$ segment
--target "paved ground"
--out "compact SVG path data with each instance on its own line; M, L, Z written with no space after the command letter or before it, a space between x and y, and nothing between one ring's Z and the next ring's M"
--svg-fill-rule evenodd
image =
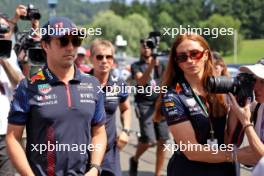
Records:
M135 154L136 147L137 143L137 134L135 133L139 132L139 130L138 121L135 116L134 111L132 111L133 118L132 119L132 126L133 132L130 137L130 141L129 143L121 153L121 165L123 173L123 176L128 176L128 172L129 164L128 166L129 159L131 156ZM155 153L156 148L154 147L144 153L139 162L139 171L138 176L154 176L155 166L155 162L156 158ZM250 172L246 168L242 167L241 168L240 170L241 172L240 176L250 176ZM166 175L166 169L167 163L171 155L171 153L167 153L166 160L163 171L163 174ZM117 122L117 124L120 128L120 122Z

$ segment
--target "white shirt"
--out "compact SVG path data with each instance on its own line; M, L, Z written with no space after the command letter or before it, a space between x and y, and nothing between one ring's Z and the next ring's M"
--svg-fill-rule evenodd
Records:
M259 108L258 111L257 115L257 119L255 127L255 130L257 134L260 138L264 136L263 132L264 132L262 129L261 131L261 124L263 123L264 117L264 104L262 103Z
M0 91L0 100L1 104L0 111L0 135L2 135L6 134L7 128L7 119L10 108L10 103L13 97L14 92L14 88L13 88L9 79L2 65L0 65L0 82L2 83L4 90L5 94L2 94ZM6 60L13 66L14 69L22 74L17 61L17 57L14 51L12 49L10 58Z
M254 169L252 173L252 176L263 176L264 170L264 157L262 157L257 164Z

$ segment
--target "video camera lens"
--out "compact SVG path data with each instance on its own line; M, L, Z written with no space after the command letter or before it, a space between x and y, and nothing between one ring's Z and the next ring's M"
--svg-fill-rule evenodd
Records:
M40 14L38 9L33 6L35 5L29 4L27 7L27 14L28 15L19 17L23 20L34 20L32 19L39 20L41 18L41 14Z
M160 39L161 33L157 31L154 31L149 33L149 37L146 39L146 43L147 47L153 49L158 48L160 41Z
M146 40L146 46L149 48L154 49L156 46L155 40L152 39L154 38L150 38Z

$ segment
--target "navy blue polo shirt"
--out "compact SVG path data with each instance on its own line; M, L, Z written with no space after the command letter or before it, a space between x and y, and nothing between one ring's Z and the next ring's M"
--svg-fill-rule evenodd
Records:
M103 170L106 170L116 174L116 175L120 175L118 173L120 169L119 154L116 148L117 129L116 126L116 111L120 104L126 101L129 95L128 94L125 90L125 88L127 85L125 81L118 77L113 75L111 71L108 80L106 86L102 88L102 91L104 95L105 101L104 99L104 103L106 114L106 124L105 124L107 136L107 149L102 165ZM89 73L93 75L93 70Z
M180 82L175 84L175 86L169 88L167 93L163 95L162 102L162 113L166 118L168 125L172 125L186 121L190 121L194 129L198 143L205 144L210 137L210 128L209 119L195 98L189 84L184 81L180 81ZM224 134L226 121L226 117L210 117L213 125L213 128L215 132L215 136L218 140L218 144L224 143ZM200 97L201 101L204 98Z
M71 175L84 174L87 170L87 165L89 161L89 151L98 150L101 146L91 146L91 131L93 126L105 124L105 115L103 94L99 90L100 83L95 77L81 73L76 67L74 77L67 85L59 80L46 66L29 80L22 80L17 89L11 104L11 109L8 120L9 124L22 125L26 125L27 135L26 155L33 172L37 175Z
M223 117L207 117L207 116L194 97L193 93L188 83L184 81L180 81L173 86L174 87L169 88L167 93L163 95L162 100L162 105L161 107L162 113L165 117L169 126L187 121L190 122L194 130L197 141L201 144L206 144L208 139L210 139L210 129L209 118L211 119L214 131L214 136L218 141L218 145L224 144L224 139L226 120L225 116ZM181 151L176 151L170 160L168 167L167 173L170 173L170 175L182 175L191 176L195 174L198 176L225 175L234 175L235 171L233 163L209 163L192 161L187 158Z

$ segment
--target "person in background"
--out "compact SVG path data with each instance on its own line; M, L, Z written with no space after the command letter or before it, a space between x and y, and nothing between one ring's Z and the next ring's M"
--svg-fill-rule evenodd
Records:
M14 175L14 169L9 159L6 149L6 145L5 138L7 130L7 126L8 120L7 121L8 114L10 110L10 103L13 97L14 90L17 85L24 77L18 64L18 60L16 54L12 48L10 58L3 57L0 58L0 100L1 104L0 113L0 176ZM7 16L0 14L0 25L9 28L9 32L3 33L5 34L1 34L0 38L0 42L2 42L1 40L11 40L11 36L13 32L13 29L15 21L8 20ZM17 8L15 16L19 15L19 14L25 12Z
M92 68L85 64L84 63L86 56L86 52L85 48L80 46L80 48L79 46L77 50L77 54L76 58L75 63L77 67L78 68L84 73L88 73L90 72Z
M104 96L105 98L104 103L106 114L106 122L107 144L107 148L102 164L102 172L101 176L121 176L122 174L120 164L120 150L122 150L128 142L130 129L131 119L131 111L129 99L129 96L127 92L117 91L115 90L120 90L121 87L126 86L126 82L119 77L118 77L111 72L114 62L114 55L115 51L114 47L110 41L101 39L97 39L92 42L91 48L91 57L94 68L89 73L93 75L100 81L101 87L104 91ZM120 133L117 135L116 118L116 111L119 106L121 120L123 127ZM114 89L118 87L120 89Z
M129 171L130 176L136 176L138 168L138 162L143 153L149 148L157 145L156 157L156 161L155 176L161 176L166 153L164 150L164 145L169 138L168 127L165 120L157 122L153 122L153 116L155 111L154 107L159 94L152 90L160 87L160 82L165 66L157 59L152 56L152 50L147 46L146 39L142 39L140 42L140 60L132 64L131 67L132 78L136 81L137 86L144 87L144 92L137 92L135 96L135 109L137 117L139 121L140 131L141 136L139 138L139 143L135 155L131 157L129 162L130 166ZM152 91L149 95L148 91L151 87Z
M213 56L214 70L215 70L216 76L229 76L229 75L226 64L225 65L223 57L219 54L221 53L215 52L213 52Z
M253 74L256 80L254 88L255 97L257 104L250 104L250 100L243 108L239 106L235 98L231 93L229 94L230 98L231 109L236 115L236 116L240 121L242 123L243 129L247 136L250 147L249 149L253 152L252 156L258 160L258 163L252 173L252 176L262 176L264 172L264 115L264 63L264 59L262 59L253 65L248 65L240 67L240 71L246 73ZM250 158L248 157L243 160L250 160ZM253 109L253 112L250 110Z

